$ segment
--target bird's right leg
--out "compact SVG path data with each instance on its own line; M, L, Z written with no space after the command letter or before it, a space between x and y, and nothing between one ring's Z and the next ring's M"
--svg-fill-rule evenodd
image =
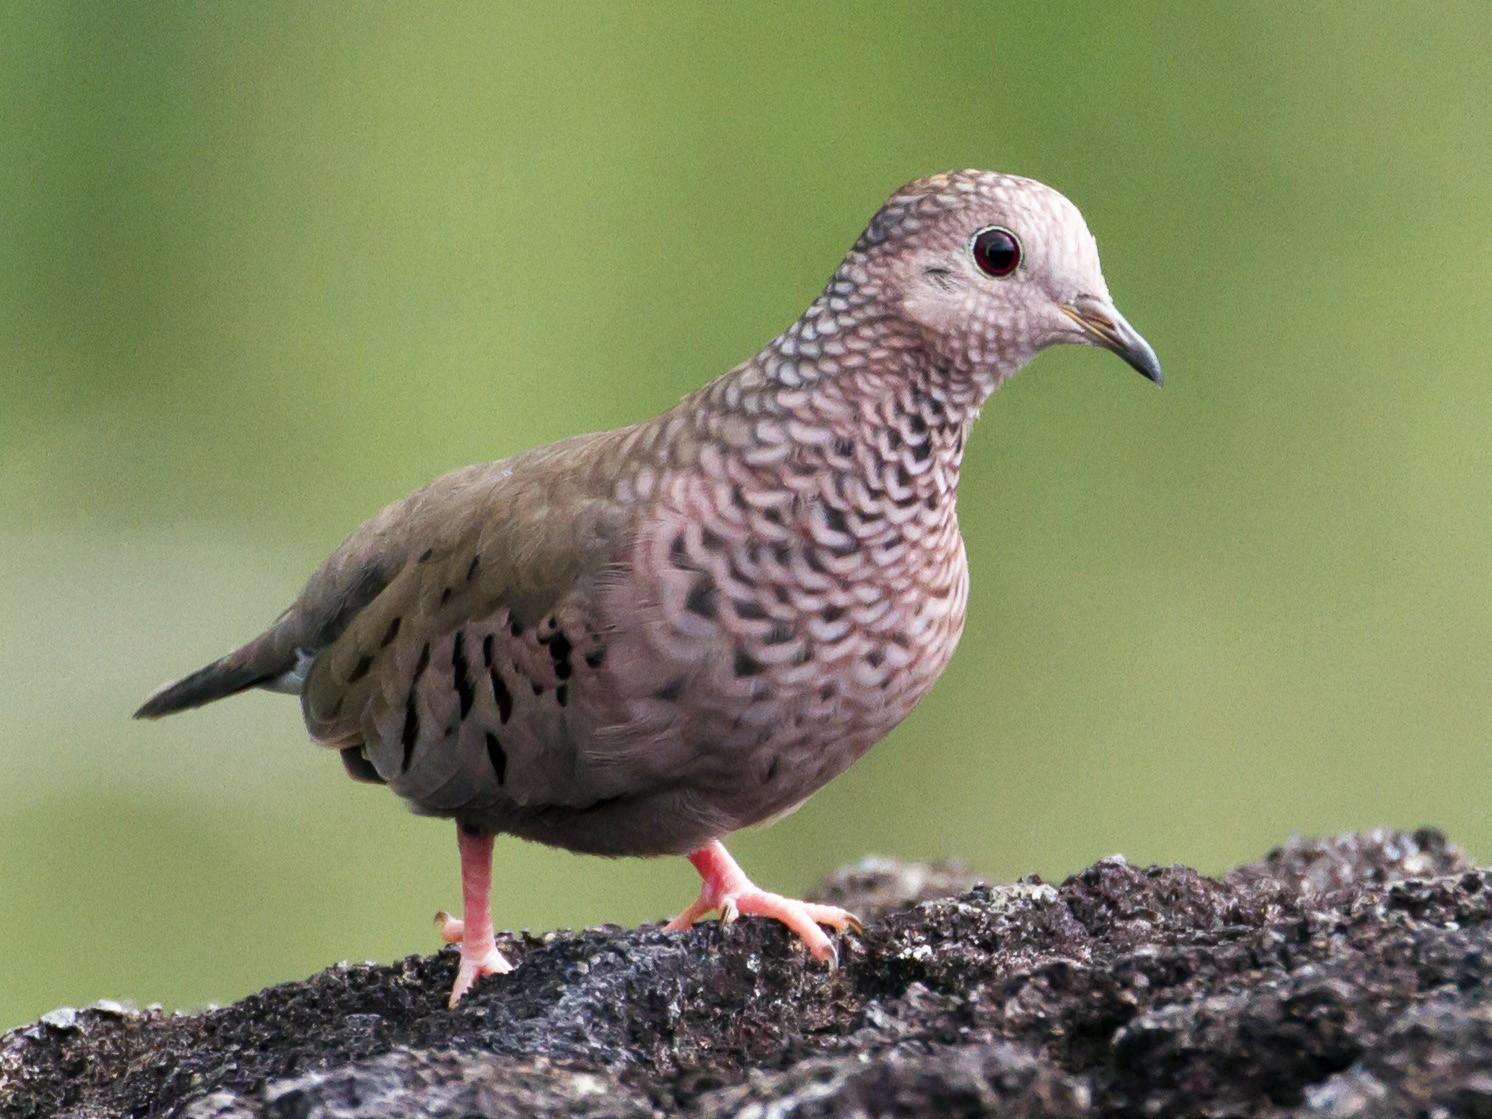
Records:
M460 943L461 962L448 1004L452 1009L480 976L509 973L513 967L496 947L490 909L491 861L493 836L470 832L458 823L458 846L460 853L464 920L458 920L443 912L436 915L436 922L446 943Z
M702 883L700 895L687 909L664 926L665 932L686 930L699 918L716 909L720 910L722 922L728 924L744 914L765 916L780 921L798 936L816 959L830 961L832 968L837 962L837 954L832 943L820 928L821 924L840 930L862 928L859 918L838 907L801 901L763 890L752 882L721 843L717 840L689 854L688 858L701 876Z

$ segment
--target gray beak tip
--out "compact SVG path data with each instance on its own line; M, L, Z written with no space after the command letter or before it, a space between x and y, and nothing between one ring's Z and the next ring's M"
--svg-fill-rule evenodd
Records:
M1082 329L1087 341L1113 352L1142 375L1157 385L1163 384L1162 368L1153 349L1148 343L1107 300L1084 295L1069 304L1062 304L1061 308Z
M1143 346L1143 353L1124 353L1120 354L1131 366L1157 386L1163 385L1163 372L1156 356L1149 346L1136 336Z

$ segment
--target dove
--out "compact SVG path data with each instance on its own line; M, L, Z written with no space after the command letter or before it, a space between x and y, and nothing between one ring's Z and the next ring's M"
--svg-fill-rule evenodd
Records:
M311 577L298 598L258 638L149 697L136 716L152 719L255 688L298 695L311 740L337 751L352 778L386 785L418 813L456 821L464 919L440 916L444 938L461 946L452 1006L482 977L511 970L495 943L490 906L492 845L500 834L603 857L686 855L702 878L699 897L665 927L678 930L716 909L726 921L753 914L782 921L819 960L836 958L827 929L858 927L847 911L788 898L756 887L722 845L732 832L784 816L853 763L900 722L946 669L964 626L970 578L955 508L965 439L989 394L1045 348L1064 343L1108 349L1157 385L1163 377L1154 351L1113 305L1085 219L1062 194L1030 178L965 169L915 180L889 197L802 317L755 355L642 423L572 438L442 476L358 526Z

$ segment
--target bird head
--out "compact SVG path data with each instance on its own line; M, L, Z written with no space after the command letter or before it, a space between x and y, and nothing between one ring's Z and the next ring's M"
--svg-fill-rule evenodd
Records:
M1113 305L1100 265L1097 246L1079 210L1062 194L1032 179L965 169L913 181L894 194L872 220L835 278L852 280L860 293L873 299L881 313L901 318L940 365L967 373L990 389L1044 349L1058 343L1090 344L1110 350L1158 385L1163 377L1154 351Z

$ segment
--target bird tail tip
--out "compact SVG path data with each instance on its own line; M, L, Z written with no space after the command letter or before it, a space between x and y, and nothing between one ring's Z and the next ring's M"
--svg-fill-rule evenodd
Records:
M132 716L137 719L154 719L201 706L274 680L280 673L236 663L236 654L212 663L178 680L166 683L151 693Z

